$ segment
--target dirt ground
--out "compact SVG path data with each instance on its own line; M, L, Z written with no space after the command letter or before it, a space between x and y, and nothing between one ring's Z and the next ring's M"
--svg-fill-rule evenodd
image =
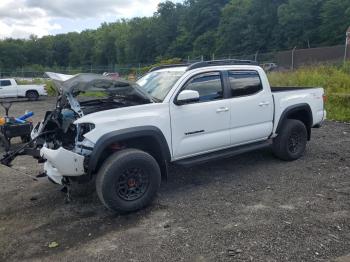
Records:
M87 196L75 196L71 203L65 204L63 192L45 178L35 181L21 173L36 175L41 168L34 160L24 157L17 159L14 166L20 172L0 166L0 261L274 261L350 261L350 124L327 122L323 128L313 130L313 137L303 158L294 162L283 162L274 158L269 150L252 153L229 159L221 160L189 169L172 167L168 183L163 184L158 197L151 206L139 212L127 215L114 215L103 207L95 194ZM36 102L17 102L11 111L14 115L19 115L27 109L36 112L35 122L42 118L45 110L54 107L54 99L46 99ZM47 247L51 242L57 242L58 248Z

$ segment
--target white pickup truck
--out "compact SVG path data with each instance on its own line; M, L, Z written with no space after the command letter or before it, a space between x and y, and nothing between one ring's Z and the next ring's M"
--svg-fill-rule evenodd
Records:
M113 211L126 212L135 211L150 203L158 191L162 178L166 178L169 165L180 165L189 166L217 158L228 157L271 146L275 155L282 160L290 161L298 159L303 155L313 127L319 127L326 118L324 107L324 90L320 88L271 88L266 75L262 68L249 61L225 60L219 61L202 62L190 65L177 65L154 68L135 84L91 74L83 74L72 76L48 73L62 93L58 100L56 110L47 113L45 120L34 129L32 135L34 147L41 152L36 154L44 165L45 174L54 182L68 187L73 182L91 181L95 177L98 196L104 205ZM16 154L9 154L2 159L2 164L9 164ZM92 99L93 94L99 97Z
M15 79L0 79L0 98L15 97L24 97L29 99L27 100L38 100L39 96L46 96L47 94L46 90L45 89L45 85L18 85Z

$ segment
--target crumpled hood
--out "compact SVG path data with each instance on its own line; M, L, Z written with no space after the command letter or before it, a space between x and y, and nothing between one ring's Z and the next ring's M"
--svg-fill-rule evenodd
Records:
M135 95L142 99L146 101L152 101L151 97L144 91L135 83L124 80L114 80L105 76L89 73L83 73L75 75L69 75L51 72L44 73L52 80L58 92L62 94L66 93L70 93L74 95L80 92L84 92L88 91L99 92L99 91L108 92L115 94L127 96L128 95Z

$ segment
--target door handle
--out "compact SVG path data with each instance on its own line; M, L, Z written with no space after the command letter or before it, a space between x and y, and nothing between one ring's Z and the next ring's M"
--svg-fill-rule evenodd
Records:
M270 105L270 102L262 102L258 105L261 107Z
M217 113L228 112L229 110L230 109L226 107L222 107L216 110Z

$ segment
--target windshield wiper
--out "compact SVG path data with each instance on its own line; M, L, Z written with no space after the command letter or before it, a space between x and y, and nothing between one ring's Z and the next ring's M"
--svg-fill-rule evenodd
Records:
M162 103L163 101L162 100L155 97L151 96L152 101L156 103Z

